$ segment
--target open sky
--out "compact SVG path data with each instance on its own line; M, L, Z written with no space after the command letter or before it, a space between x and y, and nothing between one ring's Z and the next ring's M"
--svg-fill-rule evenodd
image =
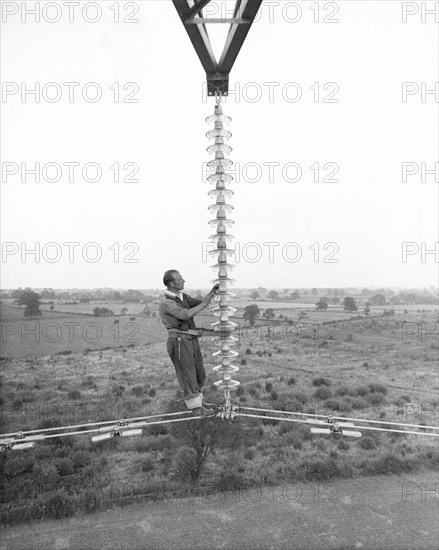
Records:
M236 258L231 257L237 286L278 288L365 286L420 287L437 285L439 255L437 206L439 174L430 172L438 165L438 57L439 15L424 12L434 8L434 2L364 1L310 2L265 1L230 74L230 95L223 103L224 112L232 117L231 159L235 160L233 211ZM164 270L178 268L191 288L207 288L215 275L205 251L211 233L205 162L209 161L206 117L213 112L214 100L206 97L203 70L171 0L138 0L134 2L79 2L78 6L63 2L2 2L1 70L2 74L2 207L2 287L80 287L159 288ZM212 1L208 15L225 17L234 2ZM219 53L227 26L211 24L214 50ZM36 8L39 22L26 9ZM39 180L29 172L36 166Z

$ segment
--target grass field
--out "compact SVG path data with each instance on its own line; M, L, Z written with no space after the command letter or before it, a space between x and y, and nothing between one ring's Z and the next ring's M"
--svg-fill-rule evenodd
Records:
M434 332L437 318L434 312L415 313L403 316L387 317L380 316L345 318L313 332L314 315L299 326L264 324L243 331L237 349L241 354L235 361L241 369L234 377L242 383L234 398L240 405L345 415L394 422L437 424L438 402L438 336ZM3 346L1 366L2 433L45 427L141 416L166 412L179 394L173 366L166 352L164 329L156 318L137 318L139 342L134 344L121 340L114 342L114 318L96 318L88 316L45 313L43 319L27 323L78 323L81 336L86 323L99 323L103 338L98 342L60 340L52 344L46 341L21 343L20 335L11 335ZM86 436L78 436L64 445L42 444L22 453L4 453L0 460L6 473L0 510L5 521L18 521L24 517L41 517L44 502L48 513L70 515L81 499L91 498L98 504L108 492L121 496L155 491L164 484L170 490L191 486L182 469L193 451L179 441L179 433L165 428L153 435L146 431L140 439L113 439L106 445L95 447ZM241 420L229 427L241 442L234 447L224 443L207 461L198 482L234 488L254 484L278 484L287 481L322 481L383 473L409 472L438 466L437 439L407 435L370 433L359 440L348 441L310 435L308 429L269 421ZM210 337L202 337L201 344L208 376L204 391L211 401L222 397L214 388L212 352L217 349ZM19 327L22 322L16 309L4 307L5 325ZM212 321L213 317L199 317L199 325ZM120 331L126 330L120 318Z

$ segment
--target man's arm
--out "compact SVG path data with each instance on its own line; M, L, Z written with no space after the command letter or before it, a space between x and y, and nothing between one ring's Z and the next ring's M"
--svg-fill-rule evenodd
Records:
M198 305L189 309L184 308L180 306L173 300L164 300L162 307L170 314L180 320L186 321L194 317L208 306L212 298L217 291L220 285L215 285L212 289Z

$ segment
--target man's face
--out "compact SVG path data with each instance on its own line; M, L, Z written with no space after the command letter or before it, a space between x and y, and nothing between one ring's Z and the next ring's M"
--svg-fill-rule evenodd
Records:
M174 277L173 288L177 290L183 290L185 281L179 272L173 275L175 276Z

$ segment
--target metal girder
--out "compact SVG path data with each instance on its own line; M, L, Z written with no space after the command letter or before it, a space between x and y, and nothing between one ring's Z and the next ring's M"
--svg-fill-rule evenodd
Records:
M228 88L229 74L263 0L237 0L234 12L234 17L225 19L217 18L210 19L202 17L201 10L208 5L211 0L196 0L191 6L187 0L172 0L206 73L208 95L228 95ZM224 49L219 62L216 61L206 27L207 23L218 23L229 24L230 28Z
M218 70L221 72L229 73L234 63L252 24L234 24L230 28L222 56L221 57L218 64ZM248 20L252 23L257 13L262 2L262 0L242 0L237 8L240 12L241 17L246 20Z
M209 3L212 1L210 0L196 0L196 3L189 9L187 22L188 21L189 22L195 15L200 13L203 8Z
M190 9L187 0L172 0L175 7L185 27L190 39L206 73L216 72L217 68L217 64L207 32L204 25L189 25L188 21Z

